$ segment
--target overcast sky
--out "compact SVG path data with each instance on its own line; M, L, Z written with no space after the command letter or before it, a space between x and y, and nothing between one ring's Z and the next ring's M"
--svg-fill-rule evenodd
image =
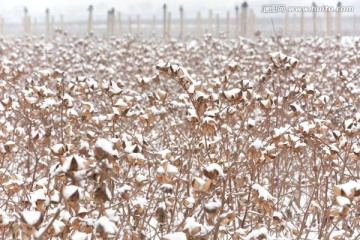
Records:
M140 14L142 19L149 19L156 14L158 19L162 18L162 5L166 2L169 11L173 12L174 18L178 18L179 6L183 4L185 18L195 18L197 12L201 11L203 16L207 16L209 9L213 9L214 14L218 14L224 17L226 16L226 11L230 10L233 17L235 5L240 5L244 1L234 0L0 0L0 16L4 18L5 22L20 23L23 15L25 6L29 9L29 14L39 22L43 22L45 18L45 9L49 8L56 21L63 15L65 21L77 21L86 20L88 15L86 9L91 3L94 7L94 16L95 20L101 20L106 19L107 11L112 7L121 12L123 17L127 19L129 15L135 15ZM247 1L250 8L253 9L257 17L266 15L260 11L263 4L273 4L301 5L310 5L314 0L291 1L281 0L252 0ZM360 1L354 0L341 1L344 6L354 6L356 15L360 15ZM335 6L338 0L329 0L327 1L314 1L319 5Z

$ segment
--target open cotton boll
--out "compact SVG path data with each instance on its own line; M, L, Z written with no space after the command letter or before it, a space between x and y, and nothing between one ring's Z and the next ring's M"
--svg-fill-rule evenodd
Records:
M358 197L358 192L360 192L360 182L355 182L357 181L350 180L349 182L342 184L334 186L334 194L337 196L343 196L347 197L351 199L355 196Z
M224 175L224 174L223 170L219 164L215 163L211 163L211 164L205 167L204 170L204 175L209 178L212 179L214 179L218 177L223 177Z
M336 202L340 205L338 206L344 206L346 205L350 206L351 202L350 201L347 197L339 196L337 196L336 198Z
M22 221L30 226L34 226L39 224L40 221L41 223L42 216L41 212L37 211L30 211L26 210L21 212L21 219Z
M188 235L194 236L198 234L201 230L202 225L200 223L196 222L194 218L190 217L189 216L186 220L186 223L184 227L184 231L186 231L190 234Z
M250 145L253 147L258 150L262 148L263 146L263 142L259 139L258 138Z
M183 203L186 208L193 208L195 204L195 198L193 197L186 197L188 198L184 199Z
M71 199L76 198L76 200L82 199L84 196L84 190L81 188L77 186L73 185L68 185L70 186L65 186L63 190L63 195L65 200L73 200Z
M66 225L61 221L57 220L55 220L52 225L53 229L54 229L54 233L57 234L61 233L64 229Z
M62 165L62 169L64 172L73 171L85 170L86 169L89 167L89 162L80 156L75 154L65 158L65 159Z
M0 227L7 227L11 221L12 221L14 220L10 218L7 214L7 213L0 209Z
M168 174L173 175L178 174L178 171L177 167L169 163L168 160L163 160L161 164L163 165L157 168L157 173L164 174Z
M51 151L55 154L59 154L59 155L64 153L65 152L65 148L63 144L59 143L60 144L56 144L51 147Z

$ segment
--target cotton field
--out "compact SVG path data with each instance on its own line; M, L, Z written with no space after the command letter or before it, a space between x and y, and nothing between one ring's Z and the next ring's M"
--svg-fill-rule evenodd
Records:
M291 39L275 35L271 38L263 38L259 32L252 40L244 38L231 39L204 35L200 39L166 40L155 38L142 39L129 35L117 38L105 39L92 35L84 37L73 37L59 31L51 41L41 37L0 39L0 182L0 234L2 239L70 239L74 240L107 239L211 240L302 239L360 239L360 39L356 37L312 37Z

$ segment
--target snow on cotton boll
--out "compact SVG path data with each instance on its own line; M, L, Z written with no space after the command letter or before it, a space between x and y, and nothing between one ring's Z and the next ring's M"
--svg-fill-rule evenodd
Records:
M45 192L44 189L39 189L31 193L30 194L30 201L32 205L33 206L38 210L43 213L47 210L46 209L45 207L49 204L49 197L45 196Z
M89 162L80 156L75 154L76 155L72 155L65 158L62 163L62 170L66 173L70 171L76 171L85 170L89 168Z
M221 214L219 217L221 220L221 225L227 225L231 222L235 220L237 215L236 216L236 212L230 211L229 212Z
M62 234L65 229L66 226L64 222L63 221L55 220L47 232L47 233L53 237L61 237Z
M40 226L43 220L43 215L41 212L37 211L24 211L20 213L20 225L22 229L27 236L29 236L39 229Z
M80 208L79 201L80 199L81 201L84 197L85 193L84 189L74 185L64 186L62 193L65 200L69 205L69 206L75 210L75 212L78 212Z
M186 220L186 223L184 227L184 231L187 237L192 237L198 235L198 233L200 233L202 225L195 220L194 218L190 217L189 216Z
M113 143L103 138L101 138L97 140L95 144L95 149L94 153L96 160L100 161L101 160L106 158L111 161L115 160L117 158L118 152L118 151L114 149Z
M186 208L190 209L194 207L195 203L195 198L193 197L188 197L183 200L183 204Z
M11 218L10 218L7 213L0 209L0 227L5 228L3 227L8 227L10 223L11 223L15 220Z
M219 177L223 177L224 175L223 171L219 164L215 163L212 163L206 167L205 166L203 171L205 176L208 178L213 180Z
M208 215L211 219L215 217L221 209L222 208L222 204L220 200L219 199L215 199L215 200L209 202L204 205L204 210Z
M195 193L206 192L207 192L212 185L212 183L211 179L210 179L206 181L198 177L194 177L191 184Z
M156 179L161 183L170 183L172 176L173 176L177 175L179 171L178 171L177 167L173 165L167 160L163 160L161 163L161 166L157 168L157 175Z
M334 195L337 196L341 196L349 198L350 200L357 199L358 202L360 199L360 182L354 181L353 182L352 180L348 182L343 184L337 185L334 186Z
M65 146L63 144L59 143L60 144L56 144L51 147L51 152L55 155L59 156L64 154L65 152Z
M223 91L223 96L226 100L230 101L241 100L242 98L242 93L241 89L237 88L233 88L235 89L226 90L228 91Z
M100 217L95 223L94 232L95 230L96 237L107 238L115 237L115 236L118 231L118 229L115 224L106 217L104 216L102 217Z

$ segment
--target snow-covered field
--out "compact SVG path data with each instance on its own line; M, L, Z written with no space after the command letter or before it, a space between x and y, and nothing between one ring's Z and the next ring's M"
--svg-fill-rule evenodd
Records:
M220 39L205 35L201 40L167 41L151 38L143 40L129 36L107 40L96 37L70 37L59 32L51 42L38 37L0 39L0 234L2 239L160 239L168 240L207 239L360 239L360 227L360 43L359 38L288 38Z

